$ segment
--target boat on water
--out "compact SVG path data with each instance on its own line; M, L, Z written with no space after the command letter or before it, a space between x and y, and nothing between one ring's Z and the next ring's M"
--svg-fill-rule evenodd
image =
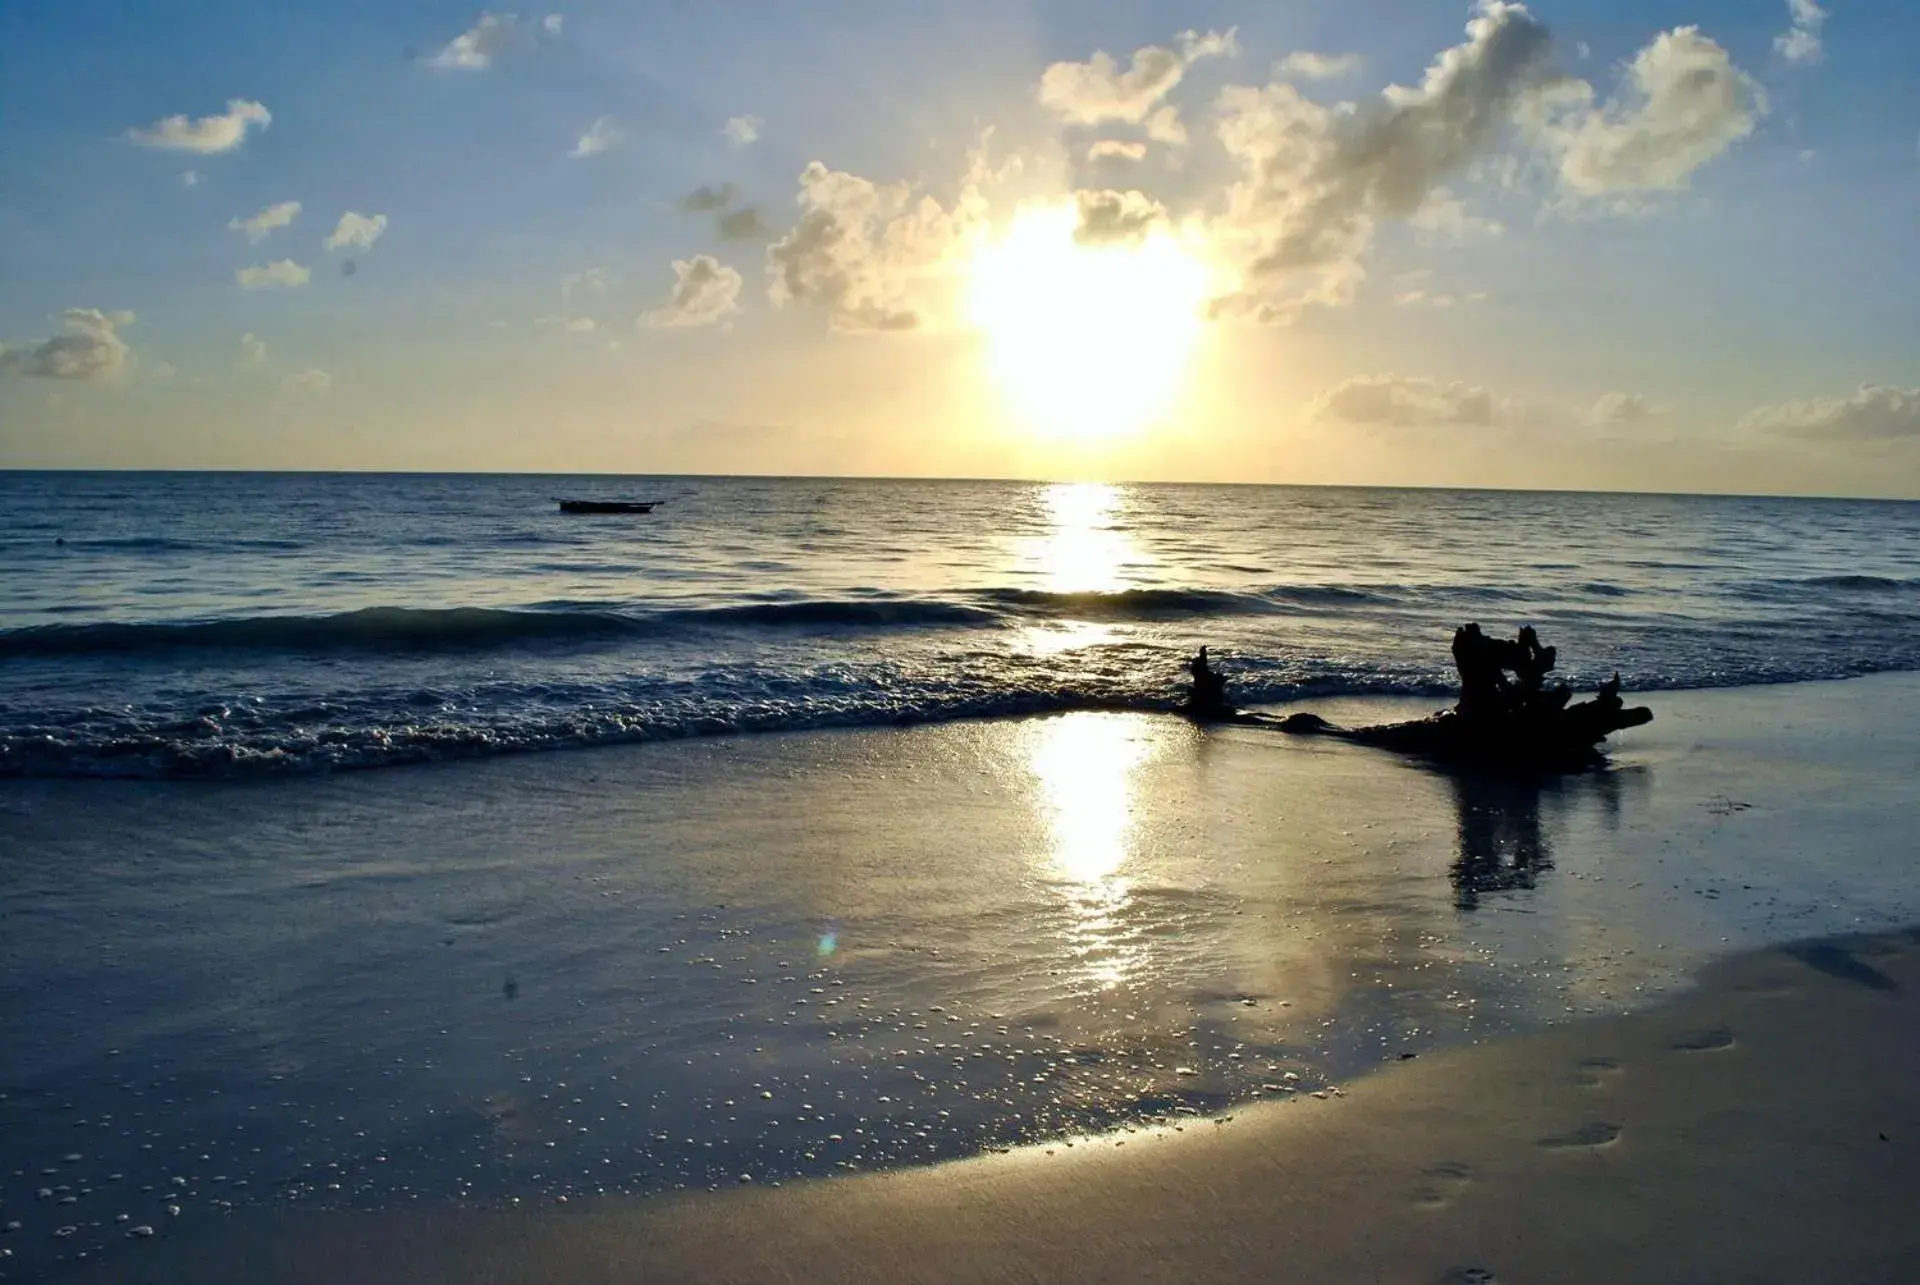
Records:
M631 514L648 514L662 501L610 501L560 498L556 500L561 512L567 514L598 515Z

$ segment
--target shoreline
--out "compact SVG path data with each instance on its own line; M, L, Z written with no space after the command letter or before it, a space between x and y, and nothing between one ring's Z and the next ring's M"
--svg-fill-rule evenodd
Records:
M696 1253L679 1189L754 1187L748 1201L938 1174L1080 1173L1094 1132L1130 1158L1287 1111L1305 1120L1449 1059L1692 1003L1695 972L1743 949L1873 930L1904 943L1920 915L1911 859L1911 762L1920 761L1920 675L1714 691L1663 701L1601 773L1535 783L1449 773L1363 746L1139 715L1068 714L970 724L713 739L271 782L0 782L0 829L20 856L0 867L0 1006L16 1018L0 1058L0 1123L22 1158L0 1196L22 1219L15 1270L66 1279L82 1251L127 1280L233 1237L270 1257L285 1218L338 1236L404 1235L456 1260L460 1237L545 1237L529 1210L637 1219ZM1290 1201L1314 1181L1227 1160ZM34 1199L35 1184L67 1182L84 1197L71 1213ZM1192 1201L1169 1176L1145 1207ZM1624 1155L1633 1136L1556 1155ZM1270 1083L1299 1090L1293 1106L1262 1106ZM113 1220L122 1214L158 1235L134 1244ZM1498 1093L1473 1109L1530 1118ZM1883 1034L1865 1022L1837 1033L1870 1046ZM1038 1206L1064 1201L1043 1184L1021 1198Z
M1920 1061L1920 926L1892 934L1811 941L1718 961L1691 990L1656 1007L1449 1050L1384 1068L1328 1096L1257 1105L1175 1132L1096 1138L892 1173L819 1180L784 1189L517 1210L254 1215L81 1278L105 1281L590 1281L699 1279L716 1281L1237 1280L1503 1282L1910 1280L1920 1267L1920 1096L1910 1072Z

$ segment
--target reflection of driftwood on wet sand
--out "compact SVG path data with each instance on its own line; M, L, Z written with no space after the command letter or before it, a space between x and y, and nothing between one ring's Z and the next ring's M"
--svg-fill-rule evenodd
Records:
M1586 766L1599 759L1601 743L1612 733L1652 721L1651 710L1623 705L1617 673L1589 700L1570 704L1571 691L1563 684L1546 685L1545 678L1557 662L1555 648L1541 646L1532 628L1521 630L1517 640L1486 637L1475 624L1456 630L1452 652L1461 677L1461 697L1455 707L1421 720L1345 729L1309 713L1295 714L1281 721L1282 730L1303 734L1325 735L1437 759L1556 770Z

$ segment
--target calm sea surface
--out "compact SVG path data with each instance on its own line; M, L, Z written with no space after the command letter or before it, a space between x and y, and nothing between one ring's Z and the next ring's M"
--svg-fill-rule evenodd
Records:
M1618 667L1633 690L1751 684L1920 667L1920 505L1882 502L1393 490L674 478L0 473L0 775L190 776L365 767L453 756L740 731L881 724L1081 708L1159 709L1174 697L1181 656L1203 641L1223 653L1245 703L1287 702L1338 693L1444 693L1450 628L1470 618L1504 630L1530 621L1559 646L1570 678L1591 681ZM562 517L552 496L662 498L649 517Z

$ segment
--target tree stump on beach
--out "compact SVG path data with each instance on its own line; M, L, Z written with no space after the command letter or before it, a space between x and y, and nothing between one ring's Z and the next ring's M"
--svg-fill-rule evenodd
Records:
M1514 639L1489 638L1476 623L1457 628L1451 647L1460 682L1460 696L1454 707L1425 719L1351 729L1339 728L1312 714L1294 714L1281 723L1283 730L1304 734L1322 734L1442 760L1554 771L1588 766L1600 759L1600 746L1610 734L1652 721L1652 711L1623 704L1617 672L1590 700L1574 703L1570 687L1545 681L1557 664L1557 650L1542 645L1532 627L1522 628Z

